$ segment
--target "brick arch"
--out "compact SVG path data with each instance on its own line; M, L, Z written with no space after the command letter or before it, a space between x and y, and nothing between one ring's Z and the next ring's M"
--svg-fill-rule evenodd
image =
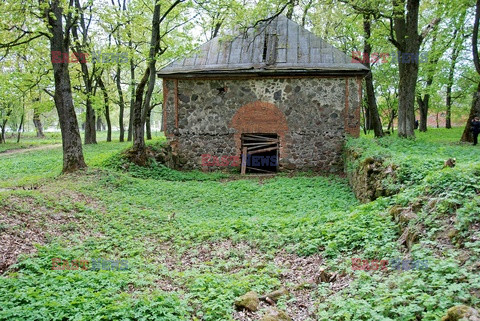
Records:
M255 101L256 102L249 103L239 108L233 117L229 127L235 129L234 138L238 153L240 152L241 146L241 135L244 133L274 133L278 134L280 142L280 151L282 154L286 132L288 131L288 127L286 118L282 111L273 104L267 102Z

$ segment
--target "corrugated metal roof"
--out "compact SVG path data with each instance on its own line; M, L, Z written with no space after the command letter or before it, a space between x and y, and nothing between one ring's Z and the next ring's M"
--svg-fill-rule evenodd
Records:
M226 73L245 74L259 73L263 74L302 73L306 74L347 73L365 74L369 69L360 63L352 63L350 57L281 14L267 24L261 25L229 40L216 37L204 44L189 57L176 60L157 72L159 76L163 76L179 74L222 74Z

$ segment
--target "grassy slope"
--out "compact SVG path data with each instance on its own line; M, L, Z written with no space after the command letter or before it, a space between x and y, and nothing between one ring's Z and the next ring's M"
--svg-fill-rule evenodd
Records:
M56 319L76 315L78 320L102 319L107 320L232 320L233 299L251 289L263 293L284 284L292 290L292 297L282 300L279 305L296 316L302 293L296 290L316 276L321 266L339 273L338 287L323 283L308 289L313 313L310 320L405 320L436 320L451 306L458 303L478 304L474 289L480 289L477 270L472 268L476 255L465 264L458 256L462 253L453 246L438 251L435 234L428 236L409 254L397 243L398 229L387 213L390 207L400 203L407 206L410 201L424 196L425 186L433 186L427 175L447 176L444 184L450 184L449 178L471 173L476 165L472 161L480 154L471 147L451 145L454 135L443 131L433 131L411 143L388 137L377 144L368 139L352 140L348 147L365 150L364 155L388 155L392 162L401 163L403 192L394 198L359 205L343 179L302 176L287 178L217 181L218 175L211 175L212 181L179 181L175 179L196 178L199 174L171 175L163 179L155 172L156 179L144 179L100 167L108 159L128 144L114 143L85 147L86 159L91 168L85 174L56 177L61 168L61 149L41 151L30 154L0 156L0 189L22 185L37 188L32 190L7 190L0 193L0 232L19 237L42 234L40 238L24 238L26 243L39 241L36 252L20 258L14 270L4 275L0 283L0 320L23 319ZM350 257L385 259L409 255L430 260L430 269L426 271L355 272L351 270ZM96 258L129 259L129 271L51 271L51 260L54 256L69 259ZM458 233L472 242L468 227L477 222L476 208L464 203L455 206L455 211L464 211ZM440 171L445 156L457 157L458 169ZM296 278L285 278L296 262L301 262ZM476 186L466 188L464 192L478 200ZM404 187L414 180L418 188ZM415 167L405 166L413 158ZM43 227L37 231L31 228L36 225ZM440 193L444 201L451 197ZM433 219L429 228L437 228ZM309 261L302 256L319 259ZM419 220L426 219L419 212Z

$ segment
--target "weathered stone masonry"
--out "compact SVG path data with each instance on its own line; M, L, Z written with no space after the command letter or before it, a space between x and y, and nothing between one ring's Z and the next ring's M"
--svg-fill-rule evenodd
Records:
M342 149L346 133L355 136L359 136L359 119L361 95L361 77L292 77L258 77L234 79L186 79L164 78L164 128L170 144L179 157L178 169L201 169L201 154L241 156L240 139L242 133L277 133L280 140L279 161L280 169L310 169L326 172L339 172L343 171Z

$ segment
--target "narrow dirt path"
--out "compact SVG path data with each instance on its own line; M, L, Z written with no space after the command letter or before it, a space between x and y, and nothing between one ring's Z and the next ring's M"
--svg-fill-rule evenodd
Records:
M0 152L0 158L2 155L21 154L33 151L38 151L51 149L63 146L60 144L48 144L50 145L45 145L36 147L26 148L15 149L7 150L3 152Z

